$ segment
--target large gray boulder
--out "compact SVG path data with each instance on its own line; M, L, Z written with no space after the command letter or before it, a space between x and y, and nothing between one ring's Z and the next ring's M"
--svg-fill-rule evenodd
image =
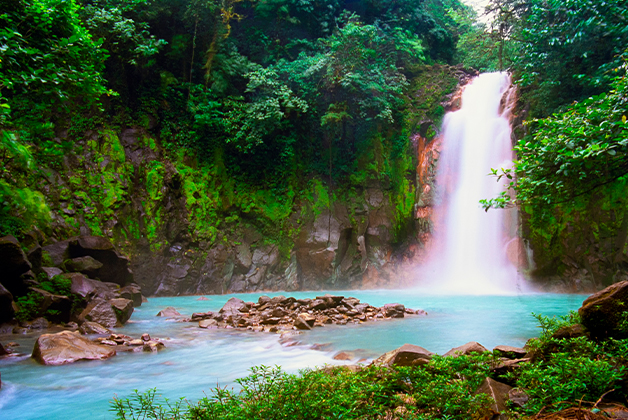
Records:
M112 347L96 344L81 335L77 332L64 331L56 334L43 334L38 338L33 351L32 356L38 362L45 365L57 365L73 363L79 360L102 360L113 356L117 353Z

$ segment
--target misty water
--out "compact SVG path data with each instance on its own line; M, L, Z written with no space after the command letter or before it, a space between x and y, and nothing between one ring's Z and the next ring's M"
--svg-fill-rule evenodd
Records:
M385 352L407 343L418 345L441 354L452 348L473 340L490 349L499 344L521 346L539 331L532 312L548 315L562 315L579 308L585 295L525 294L506 296L454 296L432 295L407 290L387 291L349 291L332 293L355 297L376 306L397 301L411 308L427 310L428 315L367 323L315 328L295 337L301 344L294 346L281 345L279 334L232 330L207 330L199 328L197 323L179 322L154 316L164 307L173 306L183 315L190 316L193 312L216 311L232 296L255 302L262 294L207 296L210 301L199 301L197 297L152 298L134 312L131 322L115 331L133 336L147 332L156 337L165 338L166 349L158 353L121 353L109 360L80 362L62 366L42 366L29 358L36 336L0 336L0 342L16 341L23 356L0 359L0 372L3 384L0 394L0 419L113 419L109 404L115 395L128 396L136 389L142 391L156 387L163 396L173 399L180 397L197 400L217 386L234 386L234 379L248 375L250 367L258 365L279 366L290 372L332 364L356 363L361 358L366 363ZM332 360L338 351L354 351L355 360L343 362ZM314 297L325 292L295 292L288 295L299 298ZM321 350L311 349L313 344L329 344Z

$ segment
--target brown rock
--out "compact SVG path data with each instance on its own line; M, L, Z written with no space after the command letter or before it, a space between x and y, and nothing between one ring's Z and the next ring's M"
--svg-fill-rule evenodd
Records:
M353 358L351 354L346 352L340 352L333 356L334 361L335 360L340 360L345 361L350 360Z
M133 303L131 300L122 298L108 300L114 310L118 321L118 325L121 326L125 324L130 318L134 310Z
M146 342L146 341L150 341L151 339L150 335L148 333L144 333L143 335L142 333L141 339Z
M314 310L322 310L327 308L327 304L324 300L320 299L316 299L310 303L310 308Z
M628 280L613 284L601 291L594 294L585 300L578 312L580 316L582 324L590 333L593 339L601 339L612 337L620 339L628 337L628 330L619 328L620 322L624 319L628 310Z
M396 318L403 318L405 313L405 306L401 304L395 303L391 303L389 304L385 304L383 308L382 308L385 316L387 317Z
M95 322L84 321L79 328L80 334L98 334L100 335L111 334L110 330Z
M98 270L102 268L103 264L90 256L85 256L69 259L64 262L65 270L69 272L77 272L85 274L89 276L95 276L98 274Z
M69 249L69 242L72 240L66 240L64 241L60 241L47 246L43 247L43 251L45 251L50 257L55 267L60 267L66 259L70 258Z
M503 376L507 373L512 372L519 368L521 363L525 363L530 361L530 358L523 358L519 359L514 359L510 360L506 359L502 359L503 361L490 369L490 370L499 376Z
M213 329L218 328L218 322L214 319L205 319L200 321L199 322L199 326L200 328L209 329Z
M159 312L156 316L165 317L176 317L183 316L173 307L167 307Z
M461 355L469 355L474 352L477 353L483 353L489 351L485 347L480 344L476 342L468 342L468 343L450 350L443 355L445 357L451 356L453 357L457 357Z
M95 298L99 298L103 300L109 300L115 298L114 293L105 283L87 278L84 274L78 273L66 273L62 275L71 281L71 292L86 298L88 300Z
M203 296L202 296L197 299L195 300L200 301L208 301L209 299Z
M302 330L309 330L312 328L314 321L313 321L311 326L301 315L298 315L294 321L294 325L297 329Z
M109 302L97 298L88 304L79 316L79 321L90 321L95 322L107 328L114 328L118 322L116 314L113 308Z
M64 331L56 334L43 334L38 338L33 351L32 357L40 363L47 365L58 365L76 362L79 360L99 360L106 359L115 355L115 350L106 346L96 344L83 337L77 332Z
M50 320L54 322L69 322L72 308L72 302L69 297L61 295L55 295L44 290L36 288L31 288L31 292L38 294L40 297L40 302L39 313L43 313L47 311L54 311L54 315L49 316Z
M246 306L245 302L239 298L231 297L220 310L219 313L240 313Z
M0 342L0 356L4 356L9 354L9 353Z
M139 285L133 283L124 287L119 290L119 294L121 298L128 299L132 301L134 307L140 307L143 302L141 289Z
M487 395L493 399L494 403L490 407L494 414L499 414L507 409L506 404L509 392L512 390L512 387L487 377L475 392L474 395L482 393Z
M524 348L520 348L511 346L503 345L497 345L492 351L504 357L506 357L511 359L515 359L524 357L528 353Z
M517 407L522 407L528 402L529 398L527 394L523 391L517 388L512 388L508 393L508 400L510 400L513 405Z
M148 352L157 352L165 348L165 346L162 342L156 341L150 341L145 343L143 347L143 351Z
M408 344L404 344L402 347L386 353L373 361L374 365L391 367L395 365L400 366L411 366L425 364L429 362L434 354L419 346Z
M552 336L552 338L558 339L571 338L575 338L585 336L586 332L584 328L581 324L575 324L568 326L559 328Z

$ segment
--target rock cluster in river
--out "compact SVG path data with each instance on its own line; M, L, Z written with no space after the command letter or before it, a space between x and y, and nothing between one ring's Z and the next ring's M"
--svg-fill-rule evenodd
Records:
M401 304L395 303L386 304L382 307L374 307L353 297L335 296L327 294L313 299L299 299L292 297L278 296L271 298L267 296L261 296L257 303L244 301L238 298L233 297L217 312L194 313L190 319L191 322L198 322L200 328L243 328L258 331L272 332L291 329L305 330L331 324L341 325L393 318L403 318L406 314L419 315L427 315L424 311L410 309ZM163 311L171 311L170 307Z

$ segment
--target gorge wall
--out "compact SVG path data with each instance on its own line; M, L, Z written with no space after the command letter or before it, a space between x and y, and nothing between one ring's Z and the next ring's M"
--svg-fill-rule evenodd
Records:
M72 143L72 150L64 156L62 164L45 168L46 178L40 187L52 211L53 219L45 244L79 235L107 236L130 260L135 279L146 295L167 295L242 292L246 291L398 287L410 284L412 277L404 274L404 263L414 262L430 230L428 214L437 154L433 140L441 122L429 117L428 109L440 108L440 114L456 105L455 91L475 73L459 68L444 66L426 66L426 71L412 81L412 103L408 104L408 127L406 145L395 163L398 177L391 180L391 163L382 141L375 136L363 159L362 179L348 186L316 178L297 181L301 187L277 194L272 191L249 188L231 177L217 153L210 163L200 161L183 150L167 150L153 128L158 122L148 121L145 125L87 132L84 136L73 136L66 131L58 132L56 140L59 144Z

